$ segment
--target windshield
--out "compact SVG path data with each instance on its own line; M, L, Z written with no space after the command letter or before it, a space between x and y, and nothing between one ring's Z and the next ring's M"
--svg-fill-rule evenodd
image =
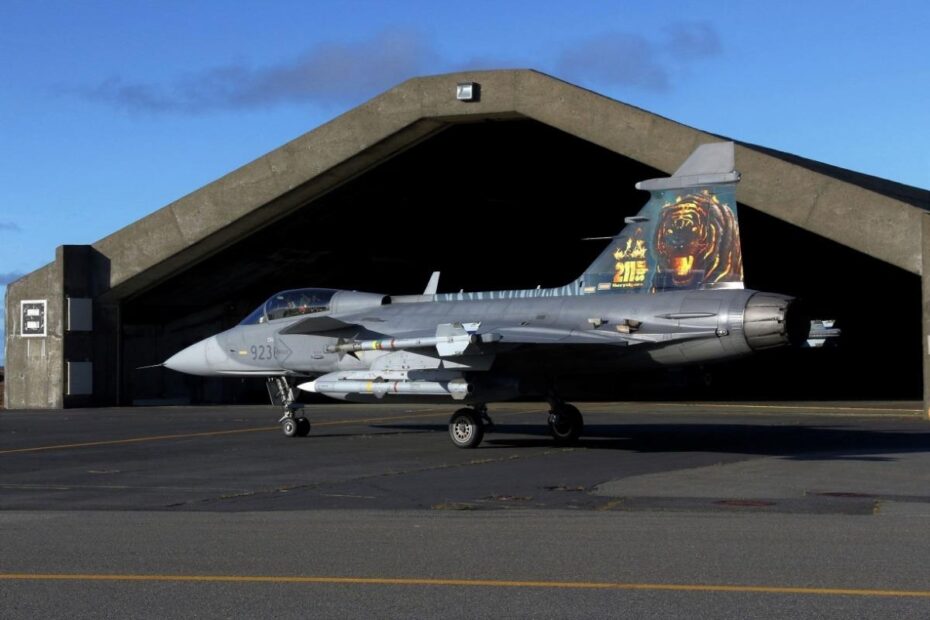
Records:
M330 307L330 302L336 291L332 289L297 289L277 293L241 321L240 325L256 324L294 316L305 315L328 311Z

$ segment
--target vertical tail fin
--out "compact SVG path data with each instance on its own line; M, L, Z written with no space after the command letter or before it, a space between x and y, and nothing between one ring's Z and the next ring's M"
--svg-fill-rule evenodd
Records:
M733 142L700 145L671 177L641 181L635 187L650 191L651 198L636 216L626 218L626 225L581 277L583 293L626 292L658 292L668 290L710 288L743 288L743 272L735 194L739 174L735 169Z

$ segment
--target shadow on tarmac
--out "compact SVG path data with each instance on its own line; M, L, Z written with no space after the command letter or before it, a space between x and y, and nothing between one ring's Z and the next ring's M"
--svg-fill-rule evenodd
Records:
M643 453L674 452L705 452L786 457L795 460L832 460L891 461L887 454L930 452L930 432L883 430L879 431L802 425L698 424L586 424L583 435L573 447L601 450L619 450ZM482 448L552 448L554 444L545 425L518 425L496 424L486 432ZM376 428L415 431L448 432L445 424L400 424L394 425L381 425Z

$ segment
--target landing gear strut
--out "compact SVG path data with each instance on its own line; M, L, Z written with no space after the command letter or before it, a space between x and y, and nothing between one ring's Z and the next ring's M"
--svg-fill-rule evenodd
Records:
M283 406L284 410L283 416L278 421L281 425L283 434L288 437L304 437L308 435L311 429L311 423L303 414L304 406L296 402L294 389L285 377L270 377L266 385L272 405Z

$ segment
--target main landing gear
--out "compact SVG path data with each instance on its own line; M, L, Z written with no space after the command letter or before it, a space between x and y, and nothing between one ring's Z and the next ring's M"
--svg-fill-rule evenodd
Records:
M451 440L456 447L468 449L478 447L483 438L486 426L493 426L493 422L488 415L486 406L482 404L471 408L458 409L449 420L449 432Z
M583 431L583 417L577 408L570 404L559 401L550 404L550 413L548 419L548 424L550 432L557 444L570 444L575 442L580 436Z
M304 406L296 402L294 389L285 377L270 377L267 382L267 389L273 405L283 406L284 410L283 416L278 421L281 426L283 434L288 437L304 437L308 435L311 429L311 423L303 414Z
M487 426L493 426L485 405L479 405L473 408L464 408L457 411L452 415L449 421L449 434L453 444L457 447L467 449L479 447ZM570 404L557 400L551 400L548 421L549 430L556 443L562 445L574 443L583 432L583 417L577 408Z

